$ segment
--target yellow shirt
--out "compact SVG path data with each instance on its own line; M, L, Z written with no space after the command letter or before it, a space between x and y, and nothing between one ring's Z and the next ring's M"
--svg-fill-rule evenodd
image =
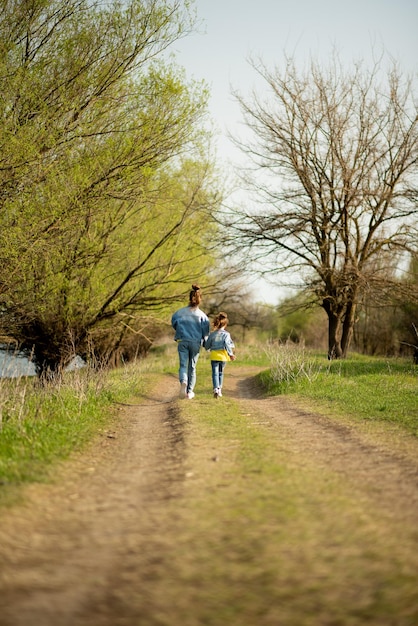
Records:
M225 349L221 349L219 350L211 350L210 355L211 361L230 361L230 357Z

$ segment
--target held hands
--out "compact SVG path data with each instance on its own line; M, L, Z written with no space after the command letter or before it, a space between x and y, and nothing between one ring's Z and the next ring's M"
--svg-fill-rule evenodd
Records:
M232 361L236 360L236 356L234 355L230 355L230 360Z

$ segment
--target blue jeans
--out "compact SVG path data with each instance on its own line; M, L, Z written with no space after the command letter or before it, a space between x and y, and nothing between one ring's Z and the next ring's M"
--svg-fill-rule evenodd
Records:
M200 342L196 342L184 340L178 342L179 366L179 379L180 383L185 382L187 386L186 391L187 393L193 391L196 381L196 367L201 347Z
M212 372L212 380L214 389L218 388L222 389L224 369L226 362L224 361L219 361L211 360Z

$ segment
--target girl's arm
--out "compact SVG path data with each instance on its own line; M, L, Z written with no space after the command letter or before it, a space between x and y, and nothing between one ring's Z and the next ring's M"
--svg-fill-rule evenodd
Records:
M237 358L233 352L235 346L229 334L228 333L228 337L226 339L225 346L228 354L232 362L233 361Z

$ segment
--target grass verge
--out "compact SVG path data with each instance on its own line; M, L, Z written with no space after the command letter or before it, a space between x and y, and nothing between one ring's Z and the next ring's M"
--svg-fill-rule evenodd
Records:
M14 502L18 496L17 487L26 483L49 480L54 462L67 458L71 452L81 449L100 429L111 423L114 418L112 407L115 402L120 402L144 392L145 379L139 366L135 365L110 372L92 371L87 368L66 374L61 384L57 386L41 387L35 378L0 379L1 392L0 453L0 505Z
M306 353L300 349L283 346L270 351L270 368L260 374L259 379L269 395L278 395L283 394L302 399L315 409L329 414L345 416L357 421L384 422L393 424L418 437L418 367L405 359L390 359L352 354L348 359L328 362L325 356Z

